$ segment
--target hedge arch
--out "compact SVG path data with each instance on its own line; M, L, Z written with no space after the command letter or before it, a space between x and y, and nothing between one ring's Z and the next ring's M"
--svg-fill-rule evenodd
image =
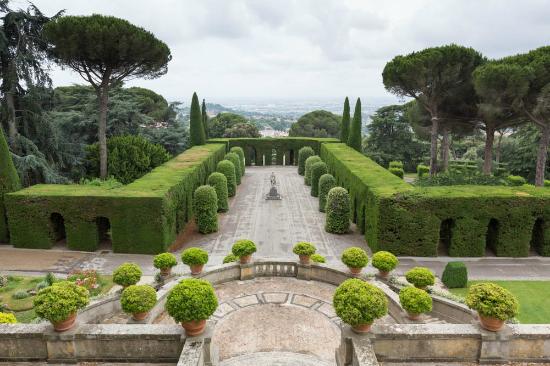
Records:
M439 235L440 237L438 249L438 255L449 256L452 252L452 246L453 232L455 224L455 220L451 218L447 218L449 219L442 220L440 226Z
M500 227L500 223L496 218L491 218L488 223L487 227L486 238L486 244L485 249L491 251L495 256L499 251L499 241Z
M66 239L66 235L65 220L63 216L57 212L55 212L50 215L51 234L53 241L57 243L62 240Z
M97 228L98 238L99 244L107 244L110 248L112 245L111 228L111 224L109 218L102 216L98 216L95 220Z

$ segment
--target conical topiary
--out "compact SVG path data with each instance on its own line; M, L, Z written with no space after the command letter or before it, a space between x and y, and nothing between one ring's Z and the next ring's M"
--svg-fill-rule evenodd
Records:
M350 123L350 106L348 97L346 97L345 100L344 104L342 121L340 135L340 140L345 143L347 143L349 137Z
M350 129L348 141L348 145L357 151L362 152L362 130L361 132L362 125L361 106L361 102L360 98L358 98L355 106L355 110L352 123Z
M193 95L190 110L190 138L191 146L204 145L206 140L203 122L203 119L197 94L193 92Z

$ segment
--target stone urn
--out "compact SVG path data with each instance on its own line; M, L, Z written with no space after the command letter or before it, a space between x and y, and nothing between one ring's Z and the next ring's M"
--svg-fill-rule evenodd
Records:
M497 332L501 330L503 327L505 322L502 320L492 317L487 317L479 315L479 318L481 327L485 329L493 332Z
M77 314L76 312L71 314L64 320L59 322L52 322L53 327L56 332L64 332L72 328L75 324Z
M197 321L181 322L182 327L185 329L187 335L190 336L196 336L200 334L204 331L206 324L206 320L201 320Z

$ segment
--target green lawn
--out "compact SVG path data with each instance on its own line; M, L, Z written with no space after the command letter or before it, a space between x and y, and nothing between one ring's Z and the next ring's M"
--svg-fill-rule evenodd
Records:
M520 305L519 314L517 318L521 323L532 324L550 323L550 281L469 281L467 286L482 282L491 282L499 285L509 290L518 298ZM466 287L461 289L451 289L450 291L454 294L465 298L467 291Z

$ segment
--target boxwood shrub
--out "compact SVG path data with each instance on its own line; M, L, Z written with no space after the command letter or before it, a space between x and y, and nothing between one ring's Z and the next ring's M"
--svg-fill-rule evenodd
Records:
M241 169L241 163L238 155L235 153L230 152L226 154L224 159L232 162L235 168L236 185L240 185L241 183L242 172Z
M477 311L480 316L496 318L502 320L507 320L517 316L519 305L515 296L508 290L498 285L491 283L480 283L471 286L465 299L467 306Z
M350 222L350 199L347 190L341 187L333 187L328 193L327 197L325 230L330 233L343 234L349 232Z
M509 175L506 179L507 183L511 186L521 186L527 183L526 179L520 176L514 175Z
M456 261L452 262L448 262L446 265L441 278L446 287L451 288L462 288L466 287L468 280L468 275L466 266L463 262Z
M314 155L307 158L305 164L305 171L304 175L305 175L304 181L307 186L311 186L311 177L312 171L311 169L314 163L321 162L322 160L318 155Z
M347 266L351 268L362 268L367 266L369 259L367 252L361 248L357 247L349 247L342 252L341 261Z
M167 253L162 253L155 256L153 262L154 267L158 269L166 269L171 268L177 265L177 260L174 254L166 252Z
M402 168L390 167L389 170L391 173L397 176L402 179L403 179L404 175L404 170Z
M323 256L319 254L315 253L316 254L312 254L310 258L313 262L318 263L326 263L326 258Z
M132 285L134 285L140 281L142 274L141 268L137 264L128 262L122 264L116 269L113 272L113 282L121 286L126 287Z
M174 320L179 323L204 320L208 319L215 311L218 305L218 301L212 286L207 280L194 279L185 279L171 289L166 299L165 309Z
M316 251L316 247L312 244L308 242L299 242L294 245L293 249L293 253L299 255L304 255L309 256L313 255Z
M298 174L303 176L305 173L305 165L306 159L310 157L311 156L315 155L314 149L308 146L305 146L300 149L298 153Z
M195 220L199 232L203 234L207 234L215 232L218 230L218 218L217 213L218 209L217 204L218 199L214 188L208 185L197 187L194 194L194 204Z
M195 247L191 247L186 249L182 252L181 257L183 263L189 266L196 265L203 265L207 263L209 258L208 252L200 248Z
M311 188L310 192L311 196L316 197L318 197L319 193L319 183L320 177L328 172L326 164L323 162L317 162L311 166Z
M148 285L132 285L124 289L121 296L121 306L123 311L130 314L141 313L149 312L155 305L157 300L157 296L156 292L154 288Z
M219 172L215 172L210 174L207 180L207 184L211 186L215 189L217 197L217 202L218 212L224 212L228 211L228 188L227 179L225 175Z
M14 314L10 313L8 313L0 312L0 324L13 323L17 323L17 320Z
M405 275L408 282L419 288L424 288L428 286L434 285L435 281L435 277L433 273L429 268L423 267L415 267L407 271Z
M227 160L221 160L217 165L217 171L225 175L227 182L228 196L231 197L235 196L236 192L236 174L235 165L231 161Z
M336 181L334 177L330 174L323 174L319 180L319 212L325 212L326 208L327 196L329 191L336 186Z
M388 302L385 294L378 288L360 279L348 279L338 286L333 297L333 306L337 315L344 322L352 326L367 324L371 323L376 319L380 318L387 314Z
M403 162L399 161L390 161L389 164L389 168L398 168L403 169L404 165L403 166Z
M245 171L245 156L244 151L242 148L238 146L233 146L235 147L231 147L230 152L235 153L239 156L240 166L241 175L243 175L244 177Z
M418 178L421 178L426 175L429 174L429 167L423 164L419 164L417 167L417 174Z
M399 299L402 306L408 313L413 314L429 313L432 309L432 299L430 295L425 291L415 287L409 286L401 289L399 293Z
M240 259L232 253L227 255L223 258L223 264L231 263L236 262Z
M239 258L244 256L251 255L256 252L257 249L255 243L252 241L247 239L243 239L235 242L232 247L232 254Z
M69 281L59 281L39 291L33 301L34 309L37 315L52 322L60 322L67 319L70 315L85 307L89 302L89 291L85 288Z
M383 272L389 272L395 269L398 265L399 261L395 255L389 252L385 251L378 251L373 255L372 260L372 266Z

